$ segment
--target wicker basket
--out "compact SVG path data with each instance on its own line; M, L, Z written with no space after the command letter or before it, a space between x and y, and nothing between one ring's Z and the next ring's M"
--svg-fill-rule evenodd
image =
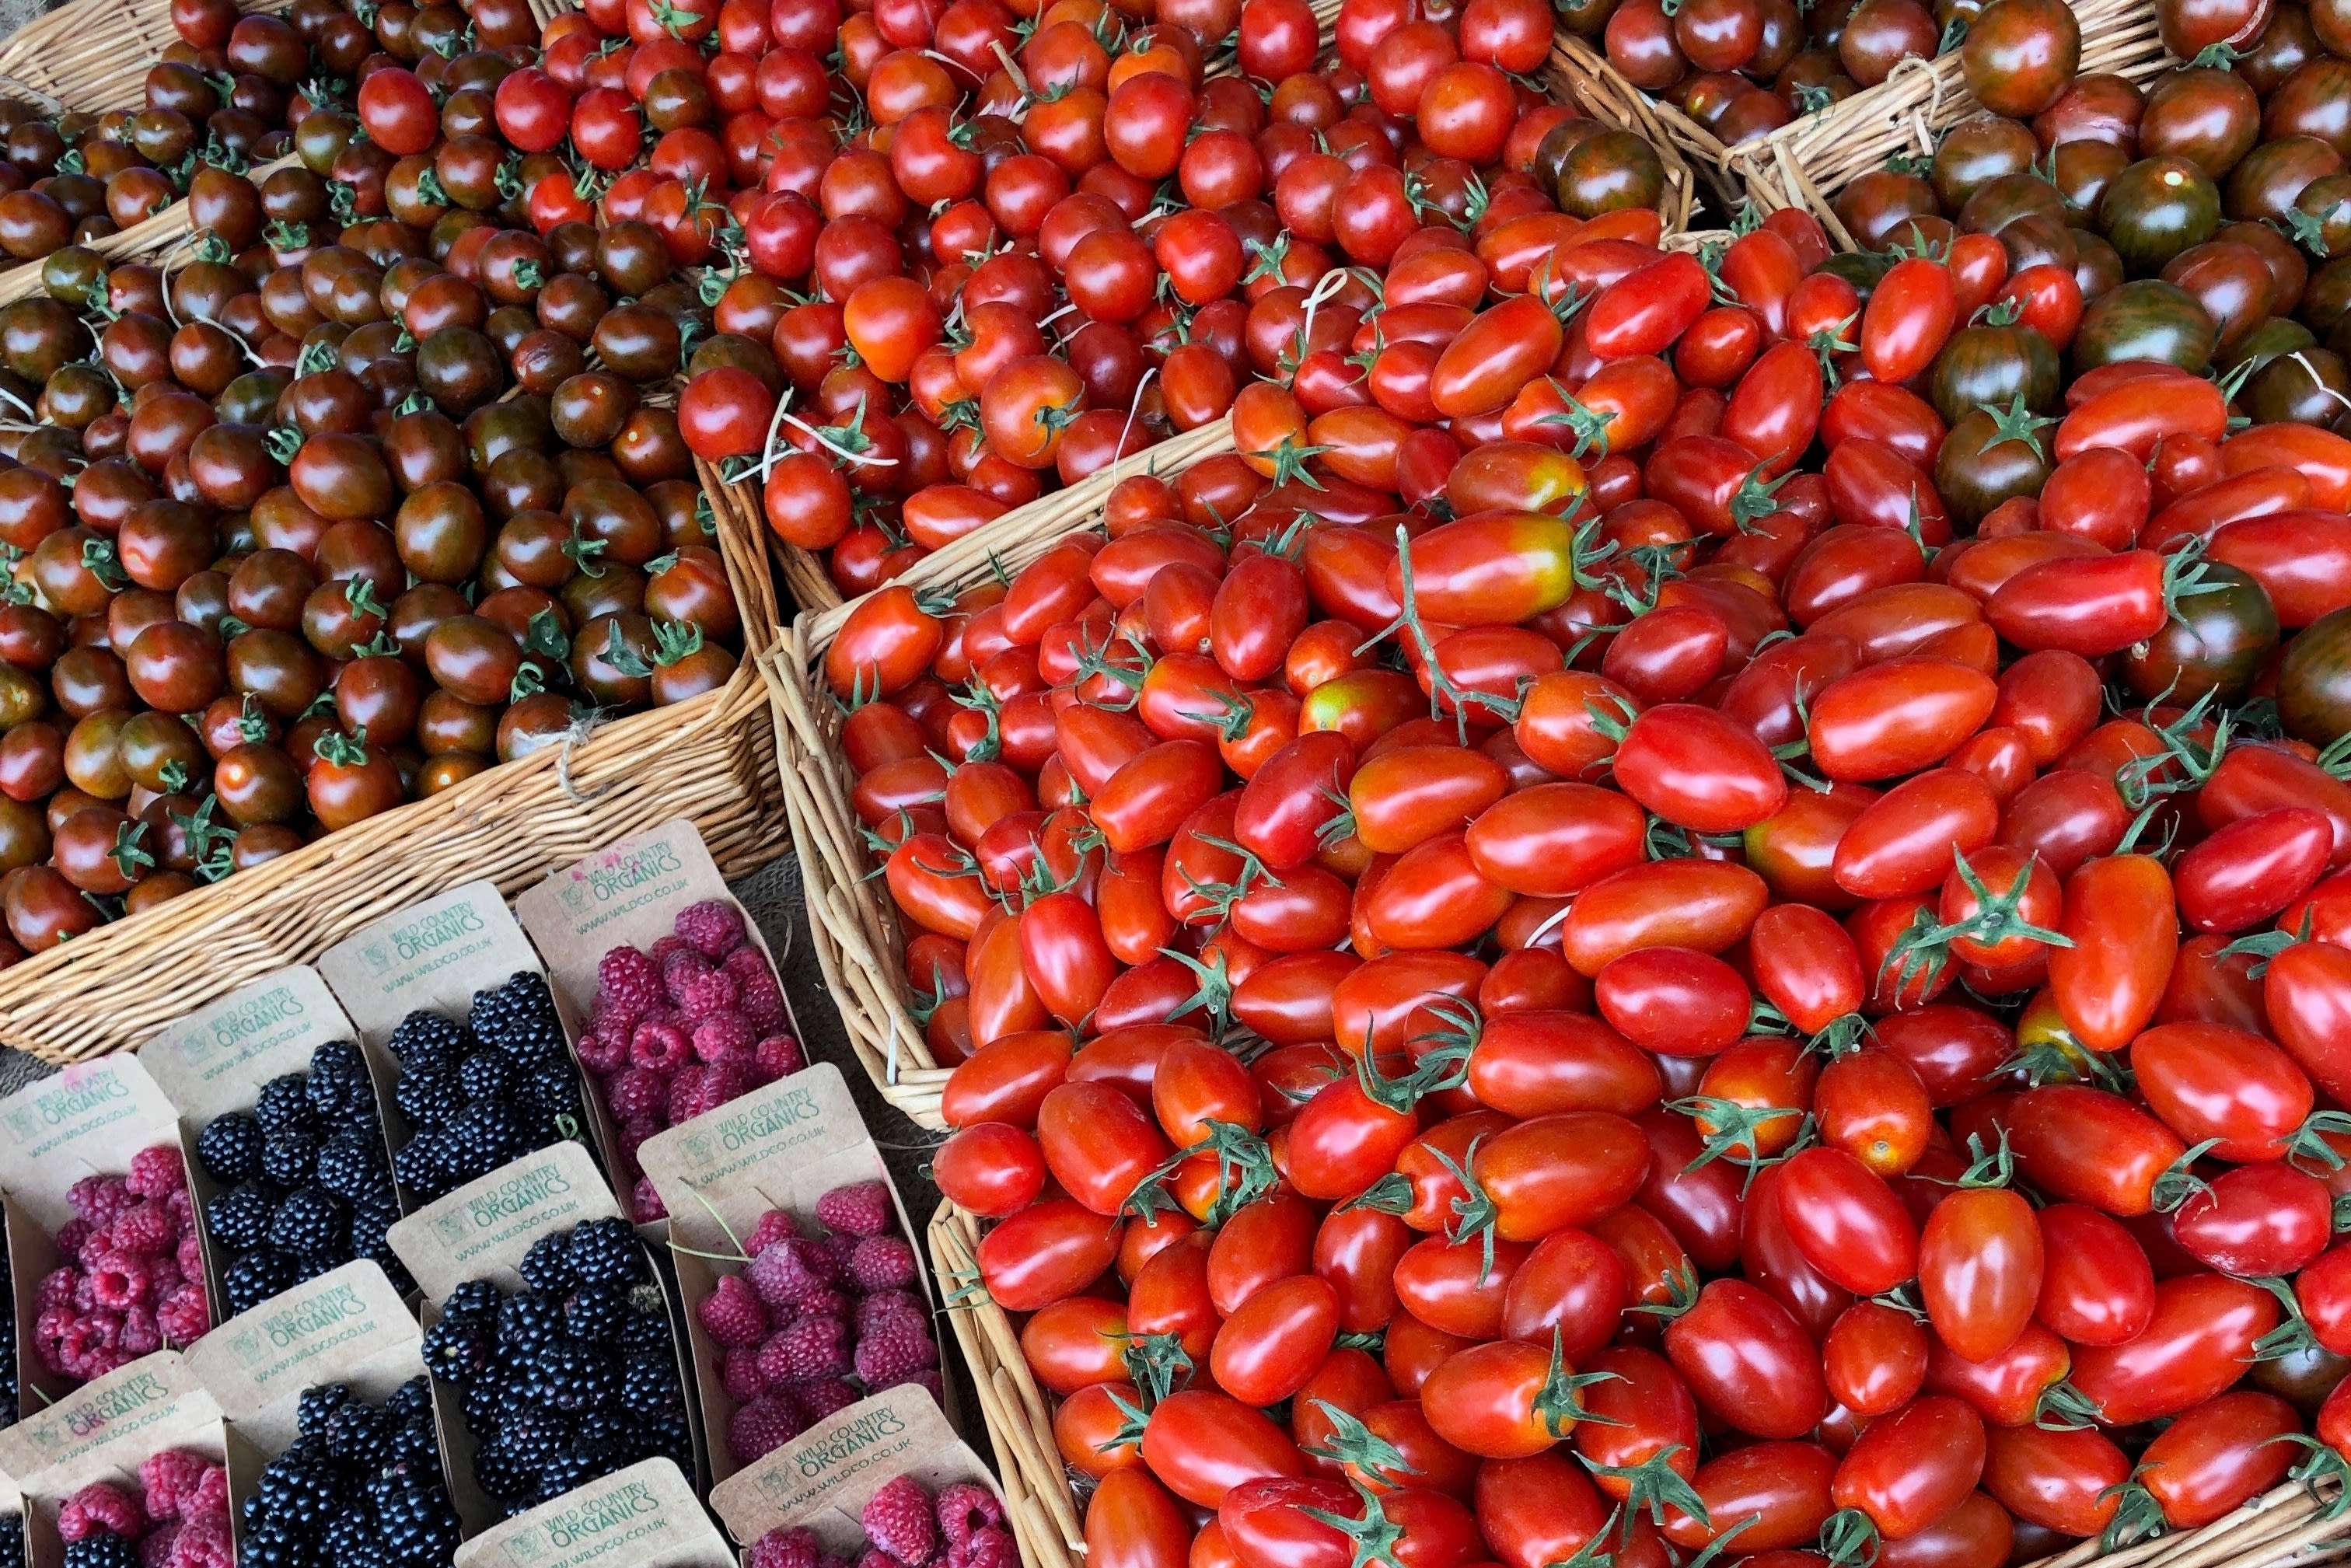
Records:
M163 208L132 227L89 242L86 247L110 261L141 258L162 262L193 232L187 202L184 198ZM44 260L20 263L0 273L0 305L9 304L44 293ZM279 169L295 166L299 159L290 154L251 171L256 178Z
M771 591L757 547L728 510L717 507L717 545L740 607L746 643L742 664L722 689L597 727L580 738L491 768L441 793L381 814L141 915L104 925L12 967L0 980L0 1042L57 1063L139 1044L166 1023L269 970L308 960L371 919L460 883L487 877L510 893L611 841L683 816L695 821L722 870L732 875L760 866L786 846L772 714L758 671L777 620Z
M1952 50L1932 60L1907 60L1886 81L1827 109L1721 152L1721 164L1731 183L1763 213L1795 206L1812 210L1841 248L1858 248L1833 211L1833 199L1849 182L1902 154L1932 154L1944 131L1982 110L1966 89L1959 54ZM2084 38L2080 70L2145 78L2167 64L2153 8L2143 0L2073 0Z
M142 107L145 75L179 37L171 21L169 0L72 0L68 4L24 26L0 45L0 77L66 109L94 112ZM281 13L291 8L292 0L244 0L239 8L250 12Z
M1656 150L1667 171L1667 231L1669 235L1687 227L1696 196L1692 167L1705 171L1710 183L1725 195L1733 193L1722 172L1723 144L1709 131L1677 109L1659 101L1633 85L1585 40L1562 27L1555 34L1549 68L1555 92L1563 90L1588 112L1607 124L1643 134Z
M1012 1318L980 1288L977 1257L980 1228L972 1216L944 1203L928 1228L931 1257L942 1291L956 1304L949 1313L961 1351L972 1374L1026 1568L1080 1568L1084 1560L1082 1507L1052 1432L1052 1404L1026 1364ZM2163 1536L2102 1554L2095 1539L2032 1564L2031 1568L2286 1568L2351 1555L2351 1516L2323 1518L2335 1484L2327 1481L2318 1496L2294 1482L2281 1486L2202 1530Z
M842 714L815 673L850 612L839 608L802 613L767 653L761 666L777 712L783 793L800 863L814 947L827 988L836 1000L852 1049L882 1094L917 1124L941 1130L940 1095L950 1071L935 1061L909 1007L902 964L903 936L887 890L870 875L872 863L849 801L853 780L837 745ZM1111 487L1132 473L1172 473L1233 447L1229 422L1219 421L1128 459L930 555L897 580L914 588L967 586L987 576L998 563L1016 570L1096 519Z

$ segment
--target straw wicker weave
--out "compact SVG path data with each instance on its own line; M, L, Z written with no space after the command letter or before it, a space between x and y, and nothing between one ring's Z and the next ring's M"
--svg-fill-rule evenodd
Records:
M1052 1435L1052 1405L1022 1356L1015 1323L978 1286L979 1224L952 1204L943 1204L928 1227L931 1256L943 1292L957 1303L949 1313L962 1354L973 1375L1026 1568L1079 1568L1084 1558L1082 1507ZM2330 1481L2316 1495L2297 1483L2281 1486L2202 1530L2163 1536L2102 1554L2093 1539L2029 1568L2293 1568L2351 1557L2351 1515L2324 1517L2336 1492Z
M1848 183L1899 154L1932 154L1944 131L1983 110L1966 89L1959 54L1953 50L1932 60L1909 60L1884 82L1820 112L1723 152L1722 165L1732 183L1764 213L1792 206L1809 209L1822 221L1840 248L1857 248L1833 211L1833 199ZM2117 73L2136 79L2153 74L2166 63L2153 7L2144 0L2073 0L2083 35L2082 73Z
M757 670L777 617L758 546L726 509L717 507L717 544L742 613L747 647L741 667L721 690L593 727L578 739L489 769L445 791L366 821L145 914L100 927L11 967L0 988L0 1041L58 1063L138 1044L168 1021L273 968L308 960L358 927L406 904L470 880L488 877L510 892L606 843L681 816L695 820L722 869L732 874L761 865L785 847L772 718Z
M1688 226L1696 191L1691 167L1704 171L1710 183L1725 193L1733 193L1722 171L1723 143L1689 116L1635 88L1585 40L1562 27L1555 35L1549 68L1555 92L1564 90L1595 118L1618 128L1639 131L1656 147L1667 170L1667 231L1670 235Z
M869 875L873 865L849 800L853 779L837 743L843 715L816 674L851 611L847 607L801 613L761 663L771 701L776 705L784 797L801 867L815 953L829 989L837 1000L851 1044L881 1093L912 1120L933 1130L945 1127L939 1097L949 1071L935 1061L909 1007L903 967L903 935L886 888ZM914 589L968 587L1001 567L1016 570L1076 531L1094 526L1112 486L1132 474L1171 474L1214 455L1233 450L1229 422L1222 421L1135 455L930 555L897 581Z
M179 38L170 18L169 0L72 0L68 4L21 28L0 46L0 77L66 109L94 112L143 107L145 74ZM293 0L243 0L240 10L281 13L290 8Z
M184 198L163 208L133 227L89 242L85 247L113 262L138 257L163 261L181 242L190 237L193 232L188 204ZM0 273L0 305L9 304L44 293L43 260L19 264ZM281 159L256 167L251 172L256 179L278 169L296 166L299 160L290 153Z

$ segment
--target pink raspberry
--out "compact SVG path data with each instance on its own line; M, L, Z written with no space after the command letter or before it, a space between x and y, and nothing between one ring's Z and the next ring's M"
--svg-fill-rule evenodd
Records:
M204 1271L202 1243L200 1238L191 1230L182 1234L175 1246L174 1258L182 1279L201 1278Z
M916 1371L896 1378L881 1387L905 1385L919 1388L930 1397L935 1404L944 1405L944 1385L942 1372L936 1365Z
M738 981L740 1011L756 1030L763 1032L784 1021L786 1011L781 988L756 949L745 948L729 959L725 969ZM752 961L738 967L734 959L747 956Z
M74 1213L95 1228L104 1228L135 1198L121 1176L96 1175L81 1178L73 1184L68 1192L68 1202Z
M668 954L659 956L662 981L666 1000L674 1006L681 1004L684 988L695 979L713 972L713 963L681 939L675 939L676 945Z
M721 1363L722 1385L729 1399L737 1405L747 1404L765 1391L770 1380L766 1376L760 1364L761 1352L738 1348L726 1351Z
M846 1318L852 1312L852 1303L848 1293L837 1285L824 1285L813 1289L803 1297L799 1306L799 1312Z
M97 1231L89 1220L77 1217L68 1220L58 1229L54 1239L57 1249L61 1257L75 1257Z
M231 1548L229 1532L225 1520L221 1523L192 1522L182 1529L173 1545L168 1568L235 1568L235 1558Z
M182 1149L173 1144L159 1144L139 1151L132 1158L126 1184L131 1192L141 1197L159 1198L186 1188L185 1161Z
M689 1064L678 1069L669 1081L667 1098L664 1112L669 1124L673 1125L692 1119L695 1113L694 1108L706 1069L697 1064Z
M916 1568L928 1562L937 1548L938 1537L932 1498L912 1476L901 1474L885 1482L867 1501L861 1514L861 1523L869 1542L908 1568Z
M946 1568L1018 1568L1019 1559L1014 1539L1008 1530L989 1525L974 1531L965 1541L950 1544L946 1558Z
M763 1214L745 1245L746 1251L755 1258L768 1247L799 1235L798 1223L787 1210L771 1209Z
M599 1079L608 1079L630 1064L629 1032L633 1024L625 1026L616 1018L608 1018L599 1021L596 1027L583 1033L575 1049L583 1067Z
M981 1529L1002 1529L1006 1515L995 1495L983 1486L968 1481L950 1483L941 1490L936 1500L936 1515L943 1533L950 1544L962 1543Z
M169 1521L152 1527L138 1542L138 1553L141 1568L172 1568L175 1548L183 1528L178 1521Z
M754 1086L747 1061L728 1061L704 1068L689 1098L686 1120L710 1113L746 1093Z
M673 1073L688 1063L693 1056L692 1040L686 1030L674 1021L649 1018L636 1025L630 1040L630 1060L632 1064L656 1073Z
M37 1287L36 1307L37 1311L45 1312L53 1308L65 1308L71 1304L76 1277L72 1268L59 1267L43 1276Z
M148 1306L141 1304L126 1309L118 1347L127 1355L136 1359L162 1349L162 1339L154 1312Z
M136 1256L153 1256L172 1251L177 1246L180 1231L166 1204L143 1201L124 1210L109 1229L115 1249Z
M645 1068L631 1066L612 1076L606 1086L608 1106L614 1120L621 1123L653 1116L664 1107L667 1091L666 1080L659 1073Z
M718 961L747 943L747 925L742 913L730 900L712 899L697 903L678 913L674 925L674 933L707 959Z
M846 1277L851 1260L861 1242L860 1238L847 1231L832 1231L819 1239L819 1244L831 1262L837 1275Z
M770 1392L737 1408L729 1420L726 1436L729 1451L737 1465L747 1465L801 1433L809 1424L797 1401L787 1394Z
M749 1568L820 1568L823 1556L821 1546L814 1532L807 1529L779 1527L768 1531L752 1545L748 1556Z
M722 970L706 969L704 973L688 977L674 992L678 1008L689 1020L697 1020L719 1014L737 1011L740 1001L740 988L735 978Z
M102 1254L91 1270L94 1291L100 1305L118 1311L148 1299L153 1283L153 1269L148 1260L110 1249Z
M704 1298L695 1307L697 1320L716 1343L728 1348L755 1348L765 1336L768 1327L768 1315L760 1297L744 1275L722 1276L711 1294Z
M842 1231L860 1237L876 1237L896 1229L894 1207L888 1185L878 1178L831 1189L817 1199L816 1217L829 1230Z
M647 953L656 967L666 977L667 967L672 958L679 954L692 952L691 946L682 938L674 933L656 939Z
M739 1011L710 1015L698 1020L690 1032L695 1057L706 1064L750 1063L756 1037L751 1024Z
M757 946L747 945L726 955L719 966L722 970L735 977L739 984L747 986L750 977L760 974L773 979L774 972L767 957Z
M664 1129L665 1123L657 1115L646 1115L620 1122L615 1130L621 1154L625 1161L632 1166L636 1164L639 1151L643 1144Z
M632 1190L631 1197L632 1216L634 1222L642 1224L667 1217L665 1205L649 1176L640 1176Z
M847 1272L859 1288L867 1291L904 1289L912 1285L918 1276L914 1253L908 1243L895 1236L873 1236L859 1240L850 1257Z
M805 1410L811 1422L819 1421L856 1402L862 1396L847 1380L833 1378L817 1380L798 1385L793 1390L794 1396Z
M162 1450L150 1456L141 1463L139 1473L148 1516L159 1521L181 1518L184 1505L193 1499L209 1466L200 1456L182 1450Z
M643 1016L663 1000L662 976L653 957L632 946L623 945L609 949L599 961L597 1011L611 1013L630 1023Z
M210 1330L212 1323L210 1309L202 1281L191 1281L182 1284L157 1309L157 1323L167 1343L173 1347L186 1348Z
M85 1267L76 1271L73 1281L70 1306L76 1314L86 1315L99 1310L90 1274Z
M103 1258L114 1250L110 1225L94 1228L75 1255L75 1260L85 1274L96 1269Z
M854 1561L853 1568L907 1568L895 1558L875 1546L869 1545L862 1551Z
M792 1035L780 1033L763 1037L754 1048L754 1065L759 1075L768 1082L799 1071L807 1065L799 1041Z
M69 1496L60 1509L57 1522L58 1534L68 1542L81 1541L101 1531L136 1540L144 1531L149 1521L137 1500L125 1490L107 1481L89 1483Z
M839 1273L820 1242L798 1237L787 1239L758 1252L744 1272L760 1300L773 1306L799 1305L817 1289L833 1284Z
M939 1354L925 1322L902 1318L876 1325L858 1340L853 1355L857 1375L872 1388L888 1386L936 1365Z
M855 1322L856 1331L862 1336L876 1327L906 1316L926 1323L929 1314L927 1306L909 1290L888 1290L874 1292L861 1299L856 1304Z
M769 1384L795 1384L816 1378L840 1376L852 1370L850 1328L841 1318L829 1316L801 1316L768 1336L758 1353L758 1368Z
M207 1463L193 1495L183 1505L183 1517L197 1522L215 1521L225 1527L230 1512L228 1477L224 1466Z
M187 1189L183 1188L170 1193L163 1201L179 1233L192 1232L195 1228L193 1198Z

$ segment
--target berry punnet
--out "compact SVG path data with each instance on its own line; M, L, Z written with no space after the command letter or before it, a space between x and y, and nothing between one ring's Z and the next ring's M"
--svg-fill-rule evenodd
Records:
M288 1448L266 1464L239 1513L237 1568L443 1568L459 1542L460 1524L444 1480L428 1379L420 1375L374 1405L343 1384L315 1386L301 1393L297 1411L298 1435Z
M627 1195L632 1218L641 1222L664 1217L661 1200L637 1163L636 1151L649 1137L671 1125L702 1114L806 1065L777 977L763 951L752 941L742 913L732 902L713 898L680 911L673 933L646 950L625 945L607 950L598 965L598 988L577 1050L612 1119L618 1141L616 1183Z
M307 1071L285 1074L264 1084L253 1108L216 1116L199 1131L195 1143L197 1163L221 1190L204 1206L206 1229L222 1260L225 1310L237 1314L297 1283L362 1257L378 1262L403 1293L413 1286L385 1239L400 1213L371 1080L360 1052L352 1042L334 1040L316 1049Z
M411 1013L394 1029L388 1044L400 1068L394 1102L412 1129L409 1140L394 1155L392 1172L417 1200L434 1198L531 1151L581 1134L582 1106L578 1074L545 979L524 970L496 987L475 992L465 1022L422 1009Z
M74 1184L67 1196L74 1216L53 1239L63 1262L37 1284L32 1329L34 1353L47 1373L79 1384L160 1350L189 1346L213 1325L204 1261L181 1148L175 1144L158 1144L134 1155L128 1176L88 1176Z
M970 1482L952 1482L934 1495L912 1476L901 1475L888 1480L873 1493L861 1511L860 1521L867 1541L866 1550L853 1555L828 1552L815 1533L805 1528L778 1526L752 1543L747 1555L750 1568L1017 1568L1019 1558L1001 1507L988 1489Z
M423 1343L427 1370L455 1391L475 1444L472 1478L481 1490L511 1515L646 1458L667 1457L693 1474L693 1440L666 1306L640 1240L625 1219L592 1220L535 1240L520 1265L525 1289L507 1295L486 1281L470 1281L452 1292Z
M71 1492L60 1505L56 1521L67 1568L237 1568L238 1558L232 1552L228 1476L222 1464L183 1450L164 1450L147 1457L140 1465L137 1485L99 1480Z
M831 1190L817 1200L815 1230L805 1232L791 1214L771 1209L741 1244L746 1261L740 1272L724 1275L695 1309L699 1325L720 1350L723 1385L736 1407L723 1436L737 1464L747 1464L831 1413L874 1391L910 1383L940 1396L939 1355L913 1248L897 1231L897 1214L886 1184L875 1179Z

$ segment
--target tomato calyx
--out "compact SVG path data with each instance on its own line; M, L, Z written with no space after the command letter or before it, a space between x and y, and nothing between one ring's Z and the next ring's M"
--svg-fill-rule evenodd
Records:
M145 821L134 818L119 824L113 843L106 853L124 877L134 880L140 871L153 869L155 858L142 844L149 827Z
M2150 1188L2151 1206L2156 1211L2172 1212L2196 1194L2209 1190L2209 1184L2192 1173L2195 1163L2224 1140L2216 1137L2203 1140L2189 1146L2156 1178Z
M1701 1151L1682 1168L1688 1175L1717 1160L1727 1158L1745 1169L1742 1197L1761 1169L1778 1163L1810 1145L1816 1132L1814 1119L1809 1112L1794 1106L1749 1104L1716 1096L1694 1095L1667 1102L1666 1108L1690 1117L1705 1140ZM1764 1125L1791 1117L1801 1118L1796 1133L1778 1154L1761 1155L1760 1133Z
M1271 449L1241 453L1242 456L1270 461L1273 466L1270 478L1274 486L1279 486L1293 481L1313 490L1322 491L1326 487L1307 467L1311 460L1332 450L1331 446L1306 444L1294 436L1286 436ZM1039 416L1040 420L1048 411L1040 410Z
M1857 1508L1839 1509L1823 1523L1818 1540L1818 1550L1834 1568L1867 1568L1876 1562L1883 1550L1883 1537L1876 1522L1866 1512Z
M1742 836L1737 833L1707 834L1691 832L1650 812L1644 836L1645 859L1657 861L1699 858L1708 847L1727 851L1738 847ZM1780 1021L1783 1026L1787 1020L1782 1017Z
M1835 365L1836 355L1859 352L1859 343L1850 335L1858 329L1860 316L1857 311L1830 326L1818 329L1805 340L1814 354L1822 370L1825 388L1832 392L1842 384L1842 377Z
M2115 1500L2116 1511L2099 1539L2101 1553L2114 1552L2135 1542L2160 1534L2168 1528L2159 1501L2137 1478L2144 1467L2133 1470L2131 1478L2102 1490L2098 1501Z
M1222 949L1217 950L1207 962L1174 947L1162 947L1158 952L1189 970L1198 982L1193 993L1169 1011L1167 1021L1173 1022L1198 1010L1205 1010L1213 1021L1212 1034L1220 1037L1230 1025L1233 985Z
M314 754L320 762L335 766L350 767L364 766L370 760L366 747L366 728L360 725L353 734L347 736L336 729L324 730L313 744Z
M1400 607L1396 616L1355 648L1357 654L1375 647L1398 632L1408 632L1418 654L1417 664L1429 680L1431 717L1443 717L1449 698L1458 731L1466 745L1468 730L1468 709L1472 705L1484 709L1506 724L1515 724L1523 705L1520 700L1463 686L1452 680L1437 656L1435 643L1418 609L1415 582L1410 531L1399 523L1395 535L1398 551Z
M2036 864L2028 859L2006 890L1994 893L1972 868L1964 852L1954 849L1954 869L1973 904L1973 912L1958 920L1935 924L1924 906L1889 950L1880 967L1878 978L1882 984L1889 971L1895 971L1897 994L1923 973L1928 989L1938 982L1949 959L1953 944L1962 940L1987 952L2011 942L2031 942L2052 947L2072 948L2075 943L2061 932L2031 923L2021 912Z
M1196 1369L1191 1355L1182 1348L1181 1336L1174 1331L1129 1335L1121 1359L1141 1398L1144 1409L1134 1414L1140 1416L1165 1400L1172 1392L1189 1383Z
M1710 1517L1701 1497L1688 1479L1673 1468L1672 1459L1686 1451L1684 1444L1667 1444L1635 1465L1607 1465L1579 1453L1586 1469L1596 1478L1615 1481L1626 1488L1622 1505L1627 1528L1646 1509L1653 1523L1664 1526L1669 1508L1687 1516L1703 1528L1712 1529Z
M1389 1487L1401 1488L1411 1484L1410 1479L1422 1473L1394 1443L1372 1431L1357 1416L1319 1397L1311 1402L1320 1410L1331 1431L1327 1441L1303 1449L1310 1456L1340 1465L1350 1471L1366 1475Z
M2252 1277L2250 1281L2266 1291L2278 1301L2283 1315L2279 1324L2253 1342L2252 1359L2256 1362L2275 1360L2318 1348L2315 1333L2302 1309L2299 1296L2290 1281L2275 1276Z
M1364 1568L1374 1563L1388 1564L1388 1568L1403 1568L1398 1552L1404 1539L1404 1529L1388 1517L1378 1496L1351 1476L1349 1481L1362 1501L1363 1512L1359 1517L1351 1517L1318 1508L1300 1507L1299 1514L1332 1528L1353 1543L1351 1568Z
M2267 1439L2263 1447L2270 1443L2286 1443L2306 1449L2305 1456L2289 1471L2287 1479L2303 1486L2321 1504L2320 1520L2332 1521L2351 1511L2351 1462L2325 1441L2299 1431L2278 1434ZM2334 1482L2334 1496L2326 1497L2326 1482Z
M2199 739L2196 733L2215 695L2210 690L2167 725L2155 725L2151 710L2147 720L2161 749L2123 764L2115 773L2116 789L2127 808L2140 812L2164 796L2200 789L2224 759L2232 737L2234 715L2225 709L2214 725L2210 737ZM2146 821L2135 821L2123 843L2133 843Z
M1570 393L1553 378L1546 375L1543 382L1556 392L1562 407L1559 412L1541 414L1532 422L1537 426L1566 426L1576 439L1569 455L1579 460L1594 452L1604 457L1608 453L1607 427L1617 419L1614 412L1603 413L1589 408Z
M1113 635L1106 634L1102 643L1080 642L1073 653L1074 685L1096 676L1124 691L1124 697L1093 698L1089 705L1113 712L1130 712L1140 704L1144 685L1155 662L1140 642L1131 637L1121 638L1133 651L1140 668L1112 661Z
M2104 1413L2100 1406L2068 1379L2061 1378L2043 1388L2035 1404L2032 1425L2043 1430L2056 1431L2083 1430L2102 1424Z

